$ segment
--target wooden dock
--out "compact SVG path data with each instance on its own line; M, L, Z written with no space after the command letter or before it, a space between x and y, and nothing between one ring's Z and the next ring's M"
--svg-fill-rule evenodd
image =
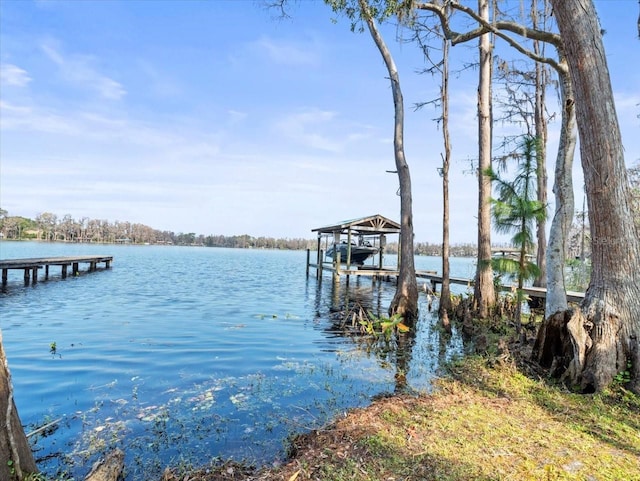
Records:
M381 279L390 279L399 275L399 270L392 268L381 268L373 266L348 266L336 265L336 262L329 262L311 263L311 258L310 251L307 249L307 277L311 267L315 268L317 277L321 279L323 271L327 270L333 273L334 278L339 279L341 275L346 275L347 286L348 285L350 276L361 276L370 277L374 280ZM430 283L431 291L435 293L438 285L442 283L442 276L433 271L423 271L419 270L415 272L418 280L425 280ZM546 299L546 288L542 287L525 286L523 289L524 294L532 298L537 298ZM579 303L585 298L585 292L566 291L567 301ZM455 284L467 286L471 289L474 285L474 279L450 277L450 284ZM499 288L503 292L515 292L517 286L513 285L504 285ZM321 250L318 258L323 258L323 253Z
M45 268L45 281L49 276L49 266L61 266L61 275L63 279L67 277L69 267L71 267L71 271L74 276L79 273L79 264L84 263L89 264L88 272L96 271L99 263L105 263L105 269L109 269L113 260L113 256L75 256L71 257L28 258L20 259L4 259L0 260L0 268L2 272L2 288L6 287L8 280L8 270L24 270L24 284L28 286L30 282L34 284L38 282L38 269Z
M525 286L523 289L523 293L528 296L531 297L546 299L546 288L542 287ZM416 272L417 277L429 280L431 284L432 291L435 292L438 284L442 284L442 276L434 273L429 273L421 275ZM585 292L566 291L567 301L572 302L581 302L585 296ZM465 285L470 287L474 287L474 280L472 279L450 277L449 282L453 284ZM514 285L500 285L500 290L504 292L515 292L517 287Z

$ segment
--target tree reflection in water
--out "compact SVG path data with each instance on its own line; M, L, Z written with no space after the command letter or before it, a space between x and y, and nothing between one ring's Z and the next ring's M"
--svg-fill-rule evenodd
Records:
M462 347L457 333L448 334L439 329L435 316L427 306L434 300L425 294L420 316L418 322L410 329L406 331L395 328L385 330L380 327L380 321L386 321L386 325L397 323L398 320L388 318L387 310L393 296L394 283L377 281L356 277L347 287L346 282L326 281L324 286L322 280L317 281L315 312L315 323L324 325L323 330L329 338L341 337L350 339L356 346L359 351L376 360L381 368L394 371L394 393L415 392L415 387L408 380L410 369L424 371L424 366L418 366L412 358L417 342L421 343L420 351L428 350L431 377L436 375L435 371ZM418 362L425 362L423 354ZM419 331L424 335L418 336Z

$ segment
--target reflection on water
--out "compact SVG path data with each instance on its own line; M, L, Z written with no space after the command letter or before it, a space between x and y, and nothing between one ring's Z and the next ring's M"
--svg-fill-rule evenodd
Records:
M64 471L80 479L98 456L116 445L125 450L128 481L157 475L168 464L187 463L202 464L217 456L268 463L283 457L287 435L318 427L346 409L367 404L374 395L399 389L426 390L441 361L462 349L458 338L441 339L424 297L419 298L421 316L412 335L384 344L337 328L337 320L354 306L359 306L383 316L394 294L395 285L363 278L335 284L328 272L320 283L312 276L305 278L305 252L145 246L80 245L0 242L0 254L3 258L36 257L55 255L114 255L113 269L61 280L54 279L25 288L20 275L11 278L6 294L0 294L0 324L12 373L18 408L27 433L50 421L62 420L30 438L42 470L53 476Z

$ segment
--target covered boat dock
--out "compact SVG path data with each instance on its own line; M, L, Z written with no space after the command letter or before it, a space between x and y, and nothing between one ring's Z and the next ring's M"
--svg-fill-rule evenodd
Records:
M347 283L350 276L368 276L374 279L394 277L399 274L397 265L392 267L385 267L383 262L384 256L384 250L387 243L387 236L400 234L400 224L381 215L377 214L365 217L343 221L332 225L312 229L317 235L317 247L315 263L311 261L311 251L307 250L307 276L311 267L316 268L316 277L320 279L324 270L333 272L334 280L339 280L341 275L347 275ZM377 252L370 263L363 265L358 265L351 260L351 249L359 245L366 245L377 248ZM340 249L336 249L330 262L325 260L328 250L344 243L345 258ZM346 235L346 242L342 237Z
M316 278L321 279L324 270L332 271L334 282L339 282L341 275L346 275L347 285L351 276L367 276L375 280L396 278L399 274L399 262L394 266L384 267L383 258L387 235L400 235L400 224L380 215L373 215L366 217L343 221L333 225L312 229L317 235L317 245L316 260L313 264L311 251L307 249L307 260L306 273L308 277L311 268L316 268ZM349 258L349 250L353 240L361 238L366 240L379 249L374 262L367 265L352 265ZM416 277L431 284L431 292L436 293L437 285L443 282L442 276L435 271L416 271ZM341 259L340 251L329 261L325 261L326 252L329 247L329 238L336 245L341 244L346 234L347 259ZM546 289L541 287L529 287L523 289L527 296L546 299ZM462 278L449 278L450 283L470 287L474 285L474 279ZM567 292L567 299L571 302L581 302L584 297L584 292ZM513 255L516 249L502 247L493 249L495 253L505 256ZM505 285L500 287L500 291L513 291L516 287L511 285ZM425 291L429 290L425 283Z

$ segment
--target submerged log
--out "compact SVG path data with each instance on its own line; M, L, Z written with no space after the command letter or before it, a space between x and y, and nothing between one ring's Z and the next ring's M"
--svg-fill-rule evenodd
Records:
M86 481L116 481L121 478L124 467L124 452L117 448L112 451L103 459L95 463L91 471L84 480Z

